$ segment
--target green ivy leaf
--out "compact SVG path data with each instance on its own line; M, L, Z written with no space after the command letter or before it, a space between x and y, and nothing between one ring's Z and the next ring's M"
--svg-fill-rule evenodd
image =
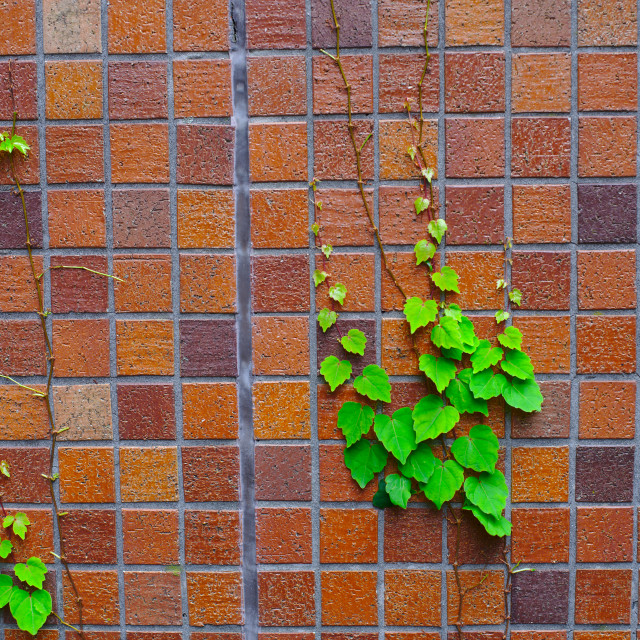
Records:
M510 522L502 515L496 517L496 516L485 513L475 505L466 500L463 509L471 511L478 521L480 522L490 536L504 537L510 535L512 527Z
M341 304L342 306L347 293L347 290L344 284L340 283L337 283L330 288L329 293L330 298Z
M387 403L391 402L390 393L391 387L386 371L377 365L371 364L364 368L362 374L354 380L354 387L357 392L373 400L380 400Z
M13 588L13 581L11 577L7 575L0 575L0 607L6 606L9 602Z
M430 444L427 442L421 442L417 447L417 449L410 454L405 464L400 465L400 471L404 476L415 479L420 482L427 483L431 477L435 468L437 460L432 451Z
M5 517L3 521L3 527L6 528L12 526L13 533L18 536L23 540L27 531L27 527L31 524L26 514L22 512L17 512L15 516L11 515Z
M423 169L422 170L422 174L428 183L430 184L435 174L434 170L430 167Z
M456 439L451 446L451 452L459 463L463 466L480 472L484 471L491 472L493 471L498 460L499 442L491 428L485 425L477 425L472 427L468 436L463 436Z
M432 342L439 348L452 349L459 349L464 350L460 331L458 323L455 319L449 316L443 316L438 323L432 330L431 337Z
M475 336L475 329L473 323L465 316L461 316L458 322L464 352L470 354L474 353L479 343L479 339Z
M510 327L506 327L503 333L498 335L498 340L502 346L513 349L520 350L523 336L518 328L512 326Z
M318 315L318 321L324 333L332 326L337 322L338 317L337 313L326 308L323 308Z
M329 259L329 258L333 252L333 248L332 245L328 244L323 244L321 248L322 253L324 254L327 259Z
M0 558L5 559L11 554L13 548L13 544L8 540L2 540L0 543Z
M471 373L471 369L465 369L459 373L457 378L453 379L446 388L446 396L459 413L481 413L488 417L488 409L486 400L476 398L470 389L469 384Z
M318 224L317 223L313 223L311 227L311 230L315 237L317 237L320 229Z
M325 271L320 271L322 270L315 269L313 273L313 276L314 284L316 288L322 283L325 281L328 275Z
M15 564L14 571L17 578L31 586L41 589L44 581L45 576L48 571L45 565L40 558L34 557L30 557L25 564L21 563Z
M344 453L345 463L351 472L352 477L362 489L373 479L374 475L384 469L387 461L388 454L382 444L378 443L371 443L365 439L361 439L353 445L347 448Z
M386 489L386 483L383 477L379 482L378 489L375 495L373 496L372 501L373 506L379 509L384 509L393 506L393 504Z
M1 462L0 460L0 473L5 476L5 477L10 478L10 472L8 464L6 460L2 460Z
M477 478L472 476L468 477L464 484L465 493L470 502L475 505L485 513L496 517L500 516L506 505L506 500L509 493L507 485L503 473L497 469L492 472L482 472Z
M520 307L522 300L522 294L520 290L516 288L515 288L510 291L508 295L511 302L516 305Z
M436 252L436 248L434 244L427 241L428 240L421 240L415 245L414 250L416 257L416 264L419 265L423 263L427 262L432 259Z
M410 330L412 334L418 329L426 326L436 318L438 313L438 308L437 303L433 300L427 300L423 302L419 297L411 297L406 300L404 307L404 313L410 325Z
M471 391L476 398L487 400L501 395L504 387L506 383L506 379L504 375L494 373L492 369L487 369L481 372L472 374L470 380L469 386Z
M504 322L510 317L510 313L506 311L502 310L498 310L495 314L496 322L498 324Z
M516 378L510 380L506 380L502 392L502 394L506 402L511 406L526 412L540 411L542 406L543 398L538 385L534 379L521 380Z
M444 234L447 230L447 226L445 221L441 219L431 220L428 224L428 230L431 236L435 239L438 244L440 243Z
M416 215L420 215L424 211L428 209L429 205L429 199L421 197L418 197L414 202L415 212L416 210Z
M337 426L342 432L347 442L347 446L351 446L369 432L374 420L374 411L370 406L361 404L356 402L345 402L339 410L337 420Z
M390 452L403 464L406 462L407 458L417 447L413 425L412 410L408 408L401 408L393 413L392 418L384 414L375 415L374 430L378 438L389 452Z
M450 317L454 318L458 323L463 319L462 312L460 306L454 303L452 303L444 308L444 315Z
M367 340L365 335L361 330L353 328L349 330L346 336L343 336L340 341L343 347L347 352L357 354L363 356Z
M453 498L462 485L464 478L463 468L456 462L452 460L448 460L444 462L437 460L434 471L429 481L425 484L421 483L420 487L423 491L426 497L434 503L439 510L443 503Z
M386 477L386 490L393 504L406 510L408 501L411 496L411 481L407 478L394 473Z
M441 352L444 357L455 360L461 360L463 353L461 349L449 349L441 348Z
M22 589L14 587L11 593L9 604L11 613L15 619L20 629L28 632L32 635L36 635L38 631L45 623L52 610L52 602L50 594L46 591L41 589L37 590L30 594Z
M481 340L478 345L475 352L470 358L473 369L473 373L478 373L498 363L502 358L504 354L503 350L497 347L492 347L492 346L489 340Z
M30 149L30 147L26 141L23 137L14 134L11 138L11 143L14 149L16 149L25 156Z
M320 373L324 376L325 380L330 386L332 393L339 386L351 377L352 369L352 364L348 361L341 361L335 356L328 356L323 361L320 368Z
M419 362L419 369L424 372L427 377L435 383L438 392L441 393L455 376L457 367L453 361L447 358L425 354L420 357Z
M458 281L458 274L450 267L445 265L441 267L440 272L435 272L431 274L431 278L436 286L443 291L452 291L459 294Z
M458 411L453 406L446 406L441 397L434 395L428 395L420 400L413 411L414 427L416 434L416 442L421 442L425 440L437 438L440 434L449 432L453 428L460 418Z
M507 349L504 355L504 359L501 363L501 367L504 371L512 376L525 380L535 377L532 363L528 355L517 349Z

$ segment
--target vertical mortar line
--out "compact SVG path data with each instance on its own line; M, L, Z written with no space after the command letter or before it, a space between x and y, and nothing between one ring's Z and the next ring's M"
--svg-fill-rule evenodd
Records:
M252 406L252 352L251 329L250 238L249 153L248 114L248 91L246 57L246 25L244 0L231 0L229 7L234 29L230 44L230 54L232 73L232 92L233 112L232 123L235 123L234 188L235 193L237 312L236 319L238 366L237 390L238 396L241 501L240 506L242 513L242 571L244 614L243 636L247 640L258 640L258 593L256 559L254 444Z

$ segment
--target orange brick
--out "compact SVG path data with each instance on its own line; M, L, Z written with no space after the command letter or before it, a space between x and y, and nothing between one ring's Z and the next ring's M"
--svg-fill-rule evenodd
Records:
M637 123L635 117L621 116L605 117L597 116L579 118L579 125L578 176L583 177L601 177L636 176L636 133Z
M55 248L64 247L106 247L105 214L104 194L102 190L59 190L47 192L50 246Z
M154 447L150 448L130 447L122 447L120 451L121 497L124 502L139 502L174 501L178 500L178 480L177 449L173 447Z
M183 383L182 388L183 422L183 434L186 439L236 439L238 432L238 415L236 386L232 383Z
M511 540L512 562L534 563L569 562L570 513L568 509L543 509L537 508L525 509L520 508L511 510L511 518L513 526Z
M334 61L326 57L313 57L313 108L315 114L323 114L346 113L346 92L343 79ZM351 86L352 106L352 113L372 113L373 106L372 55L346 55L341 57L343 68Z
M186 313L234 313L236 309L235 257L231 256L209 256L194 254L181 254L180 259L180 282L181 312Z
M252 337L254 356L254 375L309 375L309 367L308 318L299 316L283 317L258 316L253 318Z
M525 53L514 55L512 59L512 112L570 112L571 82L570 55L562 53L558 54Z
M169 182L169 157L168 126L164 124L138 124L110 124L110 129L112 164L112 179L114 183L146 183Z
M233 248L235 239L234 202L232 191L216 190L181 190L178 193L178 245L180 249L193 248Z
M329 294L331 284L340 282L346 286L347 295L342 306L335 305L339 310L348 311L374 311L374 256L370 254L333 254L326 263L325 270L330 273L330 278L316 289L316 307L318 311L325 307L331 308L332 304ZM322 263L319 257L317 262Z
M503 253L498 251L474 251L470 252L453 252L447 253L447 263L459 276L458 286L460 294L448 293L447 299L457 304L466 310L473 309L497 309L503 307L503 292L496 289L496 281L504 276Z
M635 371L636 365L636 350L635 337L636 323L635 316L580 316L577 320L577 361L578 373L629 373Z
M114 281L115 309L119 312L170 312L172 308L171 275L171 256L167 255L152 254L134 255L114 255L113 267L115 275L123 281Z
M38 307L38 299L31 267L28 257L24 256L0 256L0 280L3 284L0 294L0 312L6 313L13 312L28 312L35 311ZM36 275L43 273L43 261L41 256L34 256Z
M242 578L240 572L187 572L187 586L189 606L189 623L193 626L203 626L207 624L219 625L230 624L242 624L243 620L242 607Z
M253 246L257 248L300 248L309 246L308 211L308 198L307 189L290 189L274 190L251 190L251 237Z
M612 381L580 381L579 427L579 438L595 438L632 439L635 434L635 418L636 386L634 382Z
M530 357L536 373L568 373L570 369L570 321L568 316L516 316L513 323L523 333L523 346Z
M183 118L190 117L223 117L231 115L231 69L229 60L180 60L173 63L174 75L175 116Z
M571 202L570 189L568 185L513 185L513 216L514 238L516 243L562 243L569 242L571 238Z
M578 282L578 300L580 309L635 309L636 305L635 279L636 275L636 258L634 250L616 251L606 250L604 251L578 251L577 258Z
M51 119L93 119L102 117L102 62L86 61L55 61L46 63L45 67L46 89L46 118Z
M120 0L112 0L109 5L108 25L109 23L108 45L109 53L161 53L166 51L165 36L165 5L164 0L146 0L142 1Z
M512 502L566 502L568 498L569 460L569 451L567 447L517 447L512 450Z
M446 46L487 45L502 45L504 41L504 11L503 0L449 0L446 4Z
M460 577L462 588L468 590L464 601L464 605L460 622L464 624L502 624L504 613L504 579L502 571L460 571ZM448 613L448 620L451 625L458 620L458 592L456 580L453 571L447 571Z
M84 624L117 625L119 621L118 575L116 571L98 571L92 570L82 571L74 570L72 575L74 583L82 599L83 606L82 613L82 619ZM79 624L79 613L77 605L77 598L67 575L63 575L64 619L73 624Z
M309 386L308 382L283 382L279 383L265 382L255 382L253 389L253 404L254 436L259 439L306 439L310 437L310 407Z
M0 6L0 48L0 55L20 55L36 53L36 5L35 0L14 0L10 2L3 2Z
M95 447L73 448L59 447L60 498L62 503L109 503L115 501L114 461L114 453L112 448L102 447Z
M49 438L49 425L44 398L34 397L32 392L17 386L7 385L1 385L0 390L0 440L43 440ZM43 393L47 389L44 385L29 385Z
M363 491L352 478L350 472L344 463L344 445L320 445L320 497L322 501L333 502L355 501L360 502L370 502L377 489L377 482L371 482Z
M417 296L423 299L428 298L439 299L439 291L432 282L427 268L423 265L416 265L415 252L387 252L388 265L407 297ZM405 299L382 263L381 268L381 304L384 311L396 310L400 311L404 309ZM439 267L439 256L435 256L433 260L434 269Z
M251 124L249 133L251 177L254 182L276 181L304 181L308 178L307 165L307 130L306 123L289 123Z
M174 370L173 349L173 325L172 321L154 320L122 320L116 322L117 346L117 365L118 375L172 375Z
M378 519L376 511L372 510L334 509L320 509L320 562L327 563L377 563L377 541Z
M55 376L60 377L108 377L110 373L109 352L110 345L109 332L109 321L105 319L89 320L81 320L77 319L63 320L55 319L53 323L53 347L56 355L55 366Z
M394 121L386 120L380 121L379 128L380 178L389 180L412 179L420 177L420 173L407 153L407 149L414 144L411 129L406 119ZM437 120L425 120L423 131L423 142L421 146L427 165L435 172L433 176L437 178L437 163L438 129Z
M411 570L386 570L385 575L385 623L391 625L407 626L414 625L439 627L441 622L441 576L439 571Z
M626 53L580 53L578 57L578 108L583 111L637 111L637 55Z
M321 575L322 603L322 625L376 625L378 621L376 590L377 576L375 572L353 571L323 571Z

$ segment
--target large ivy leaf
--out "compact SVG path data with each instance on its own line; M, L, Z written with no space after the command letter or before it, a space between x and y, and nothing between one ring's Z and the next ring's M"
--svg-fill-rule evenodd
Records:
M374 427L374 431L387 450L393 454L403 465L406 461L408 456L417 447L413 425L412 410L408 408L401 408L393 413L392 418L384 414L379 414L375 416Z
M534 373L533 366L529 357L527 354L515 349L507 349L504 355L504 359L501 363L501 367L504 371L512 376L525 380L534 377Z
M444 357L451 359L457 360L461 360L463 354L462 350L458 349L451 349L441 348L441 352Z
M522 337L520 330L515 327L511 326L512 327L506 327L503 333L498 335L498 340L502 346L509 348L519 350L521 349Z
M431 477L427 483L421 483L420 487L423 491L426 497L434 503L439 510L443 503L453 498L462 485L464 477L463 468L456 462L452 460L447 460L444 462L437 460L434 471Z
M406 510L408 501L411 496L411 481L407 478L394 473L386 477L386 490L393 504Z
M436 246L425 239L421 240L415 245L414 250L416 257L416 265L419 265L430 260L435 254L436 250Z
M367 340L365 335L361 330L353 328L349 330L346 336L343 336L340 341L343 347L347 352L357 354L363 356Z
M339 386L345 382L350 378L352 371L352 364L348 361L341 361L335 356L328 356L323 361L320 368L320 373L324 376L325 380L329 385L332 392Z
M27 531L27 527L31 524L27 515L22 512L18 512L14 515L8 515L3 520L3 527L5 528L12 527L13 533L18 536L23 540L25 539L25 535Z
M465 316L461 316L458 321L459 328L463 345L463 351L470 354L474 353L479 343L479 339L475 336L475 329L473 323Z
M475 505L485 513L498 517L504 509L509 492L504 476L500 470L495 470L492 472L482 472L477 478L472 476L468 477L464 484L465 493L470 502Z
M487 400L502 394L504 387L506 383L506 379L504 375L494 373L492 369L487 369L479 373L473 373L470 378L469 386L471 391L475 397Z
M543 398L538 385L534 379L521 380L516 377L510 380L506 380L503 387L502 394L506 402L511 406L526 412L540 411L542 406Z
M411 333L415 333L416 330L427 325L435 320L438 312L438 308L437 303L433 300L422 301L419 297L411 297L406 300L404 307L404 313L409 324Z
M35 635L44 624L52 609L52 602L50 594L46 591L41 589L37 590L30 594L24 590L16 587L12 590L9 602L10 610L18 625L21 630L29 632L31 635Z
M492 472L498 460L499 442L491 428L485 425L477 425L471 428L468 436L463 436L456 439L451 446L451 451L457 461L463 466L480 472L483 471Z
M315 269L313 273L314 286L317 288L319 285L325 281L328 275L326 272L318 269Z
M367 440L362 439L344 451L345 464L350 471L353 478L363 490L372 479L375 474L381 471L386 465L388 454L382 444L378 443L371 443Z
M437 219L435 220L431 220L428 224L428 230L431 236L435 239L437 243L440 243L444 234L447 230L447 226L445 221L441 219Z
M433 395L428 395L420 400L413 411L414 427L416 434L416 440L418 443L425 440L437 438L440 434L449 432L453 428L460 418L459 412L454 407L445 405L443 400L439 396Z
M449 316L443 316L437 325L433 327L431 335L432 342L439 348L464 350L460 331L458 321Z
M463 509L471 511L478 521L480 522L490 536L504 537L510 535L512 527L511 523L502 515L496 516L485 513L475 505L466 500Z
M7 575L0 575L0 608L4 606L9 603L10 598L13 588L13 581L11 577Z
M13 549L13 545L11 541L5 539L0 542L0 558L5 559L10 555Z
M41 589L47 572L48 572L47 568L40 558L34 557L30 557L25 564L19 563L15 565L14 570L16 577L31 586Z
M400 471L404 476L413 478L420 482L424 483L428 482L435 468L437 460L432 451L430 444L426 442L422 442L418 446L416 450L411 453L407 459L406 463L400 466Z
M332 326L336 323L338 317L337 313L326 308L323 308L318 315L318 321L324 333Z
M391 387L388 376L385 370L374 364L370 364L364 368L362 374L354 380L354 387L357 392L373 400L380 400L387 403L391 402L390 391L391 393Z
M370 406L361 404L356 402L345 402L339 410L337 420L337 425L341 430L346 440L348 446L350 446L359 440L369 431L374 420L374 411Z
M488 368L497 364L502 358L504 354L503 350L497 347L492 346L489 340L481 340L478 345L475 352L470 358L472 365L473 373L478 373Z
M347 294L347 290L344 284L340 283L337 283L330 287L329 292L330 298L336 301L342 306Z
M392 506L393 504L386 489L386 483L383 477L379 482L378 489L376 493L372 498L372 502L373 506L379 509L384 509Z
M445 265L441 267L440 271L431 274L431 279L438 288L443 291L452 291L459 294L458 281L458 274L450 267Z
M465 369L459 373L457 378L453 379L446 388L446 396L459 413L482 413L486 416L488 416L487 400L476 398L470 389L469 384L471 373L471 369Z
M434 382L439 393L441 393L455 376L457 367L453 361L447 358L425 354L420 357L419 362L419 369L424 372L426 376Z

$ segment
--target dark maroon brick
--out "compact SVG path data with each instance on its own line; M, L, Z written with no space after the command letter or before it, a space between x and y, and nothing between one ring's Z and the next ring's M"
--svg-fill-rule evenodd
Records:
M536 570L535 572L527 571L518 573L513 576L512 589L512 621L517 624L567 624L568 620L569 592L569 573L565 571L547 570Z
M109 114L111 119L134 119L167 118L167 70L166 63L160 62L109 62Z
M571 132L570 118L534 117L529 118L513 118L512 123L512 175L516 177L570 177Z
M339 319L336 324L324 333L318 328L317 341L318 367L326 357L334 355L343 360L348 360L352 363L353 375L359 375L365 366L376 363L376 351L375 347L376 335L375 320L364 319L346 320ZM339 342L340 336L346 335L350 329L360 329L367 338L367 344L365 348L364 356L346 353Z
M571 0L537 0L533 2L529 0L512 0L512 13L511 44L515 47L547 47L570 46L571 28L570 12L571 6Z
M255 449L255 485L256 500L291 500L306 501L311 500L311 454L309 446L287 445L257 445Z
M468 511L461 511L462 518L459 535L459 559L461 563L478 564L492 564L501 562L504 540L494 536L489 536L477 519ZM447 539L449 558L454 558L456 551L457 537L455 524L447 519L447 526L448 532Z
M636 242L637 218L637 192L636 185L632 184L599 185L582 184L578 186L578 229L579 243L632 243Z
M174 411L174 391L172 385L132 384L122 385L117 387L118 405L119 431L120 438L136 440L174 439L176 435L176 429Z
M633 498L634 456L635 448L631 446L616 446L612 447L577 447L576 452L576 500L580 502L631 502Z
M32 120L37 119L37 67L35 62L24 62L15 60L0 63L0 120L11 120L15 110L20 120Z
M236 446L219 446L215 447L182 447L182 466L185 500L189 502L230 501L237 501L239 497L239 452Z
M512 409L512 438L568 438L570 433L570 405L571 383L567 381L540 381L539 385L544 398L542 411L529 414Z
M144 248L167 247L171 246L170 201L169 191L165 189L152 189L146 190L127 189L113 191L112 199L113 205L113 222L114 248Z
M0 320L0 372L6 372L13 376L45 375L45 344L39 320L7 320Z
M105 313L108 308L108 278L90 272L83 269L68 269L52 268L61 266L76 267L82 267L103 273L108 272L107 258L102 256L52 256L51 261L51 298L52 312L57 313L84 312Z
M447 186L446 191L446 218L448 223L447 242L454 245L467 244L498 244L504 241L504 188L500 186Z
M340 28L340 41L341 47L371 47L372 41L371 0L335 0L334 5ZM312 43L314 48L321 48L336 47L336 38L334 24L332 16L330 0L312 0Z
M20 198L9 191L2 191L0 195L0 249L25 248L26 238L24 215ZM25 200L29 223L32 246L38 248L42 247L42 225L41 196L40 192L25 192Z
M233 185L234 127L227 125L177 125L177 179L179 183L188 184L216 184Z
M252 310L257 313L266 312L285 312L308 311L310 307L310 295L309 262L308 257L303 255L277 255L252 257L251 289L252 295Z
M384 526L384 562L440 562L442 558L442 531L443 521L440 513L433 508L424 508L420 507L405 510L391 509L385 511Z
M181 376L237 376L237 356L235 320L217 319L215 320L180 320L180 332Z
M117 562L116 533L116 523L115 510L86 510L72 509L60 520L62 537L65 546L66 558L70 563L114 564Z
M449 53L445 55L445 111L462 113L477 112L497 112L505 110L505 59L503 53Z
M13 448L0 449L0 460L6 460L11 473L11 478L3 478L2 489L2 497L5 502L46 503L51 502L48 482L40 475L48 472L49 449L43 447Z
M571 281L571 254L567 251L558 252L550 251L513 251L512 285L522 291L522 309L550 310L560 310L569 309L570 303Z

